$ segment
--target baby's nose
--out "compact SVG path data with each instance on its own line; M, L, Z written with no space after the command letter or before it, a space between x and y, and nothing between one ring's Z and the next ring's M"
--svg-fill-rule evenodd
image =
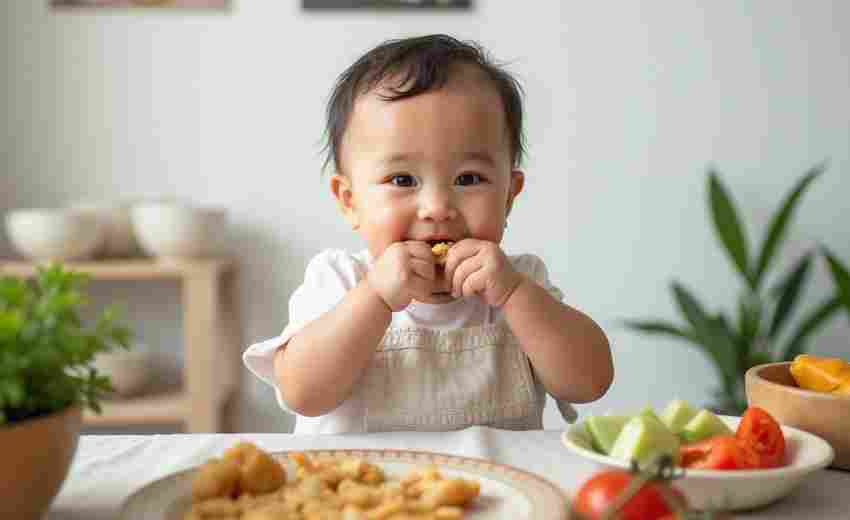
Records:
M442 189L434 189L420 194L418 217L424 220L433 220L437 221L448 220L455 218L457 214L451 194Z

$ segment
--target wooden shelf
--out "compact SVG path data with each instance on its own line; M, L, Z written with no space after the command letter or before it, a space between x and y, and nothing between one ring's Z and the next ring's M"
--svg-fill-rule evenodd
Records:
M100 415L88 410L84 413L84 423L88 426L117 426L151 424L161 424L182 423L187 414L188 404L188 397L186 393L181 391L121 400L115 399L101 401L102 411Z
M151 259L130 259L77 262L62 262L66 269L88 274L92 280L132 281L177 280L181 285L184 360L181 391L154 395L129 400L104 402L102 415L86 413L85 424L95 426L140 425L180 422L189 433L207 433L225 431L223 408L226 401L238 389L241 363L241 339L236 302L235 275L235 262L229 258L209 258L181 261L162 261ZM0 259L0 276L32 277L36 273L38 263Z
M63 266L67 269L86 273L98 280L134 280L181 279L190 277L202 271L225 272L233 266L233 260L228 258L213 258L188 261L160 261L152 259L103 260L79 262L63 262ZM20 277L34 277L38 264L33 262L0 260L0 273Z

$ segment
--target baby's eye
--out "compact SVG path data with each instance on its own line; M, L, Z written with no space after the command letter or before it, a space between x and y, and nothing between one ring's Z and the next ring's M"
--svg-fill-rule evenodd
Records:
M414 187L416 184L416 179L412 176L408 174L399 174L391 177L389 180L393 185L400 187Z
M463 186L473 185L481 183L483 179L481 175L476 173L465 173L458 176L456 180L456 184Z

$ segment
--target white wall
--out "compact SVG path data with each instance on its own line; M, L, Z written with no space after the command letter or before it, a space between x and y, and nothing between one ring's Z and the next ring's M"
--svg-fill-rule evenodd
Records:
M675 395L704 404L715 378L709 364L694 350L668 340L645 338L623 330L617 320L646 316L676 317L667 287L672 276L685 282L714 307L731 302L738 284L713 237L704 204L706 167L712 162L722 171L751 227L762 233L770 214L799 174L820 159L831 158L831 169L808 193L791 233L787 260L815 241L823 241L850 260L850 231L845 223L850 189L850 33L850 3L840 0L798 1L508 2L480 0L470 13L303 13L298 2L236 0L226 13L108 12L50 12L46 0L11 0L0 5L3 34L0 136L1 208L56 205L71 201L173 195L228 206L241 273L241 311L246 342L277 334L287 320L287 298L300 281L306 261L323 247L360 247L360 243L337 216L319 172L324 103L335 75L369 47L389 37L439 31L480 41L511 66L526 87L529 151L526 188L511 218L505 245L509 252L532 251L542 256L570 301L603 323L613 343L617 369L616 384L603 399L582 409L596 411L662 404ZM143 340L169 350L179 344L177 289L165 285L141 295L131 286L96 288L99 301L126 300ZM243 431L283 430L291 424L274 406L272 392L247 376L235 418ZM847 355L847 318L841 315L820 337L814 351ZM830 284L821 264L806 300L814 301L826 295ZM549 409L546 426L560 424Z

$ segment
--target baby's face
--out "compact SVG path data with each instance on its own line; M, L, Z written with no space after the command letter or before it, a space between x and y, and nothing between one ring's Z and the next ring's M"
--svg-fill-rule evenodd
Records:
M480 71L470 66L460 66L442 88L402 100L390 102L383 100L374 92L360 96L356 102L342 143L340 158L344 176L336 176L334 192L352 224L364 238L371 254L377 258L393 242L412 240L429 241L458 241L469 237L500 243L508 209L514 197L522 189L523 173L512 170L511 147L501 100L494 86L485 79Z

